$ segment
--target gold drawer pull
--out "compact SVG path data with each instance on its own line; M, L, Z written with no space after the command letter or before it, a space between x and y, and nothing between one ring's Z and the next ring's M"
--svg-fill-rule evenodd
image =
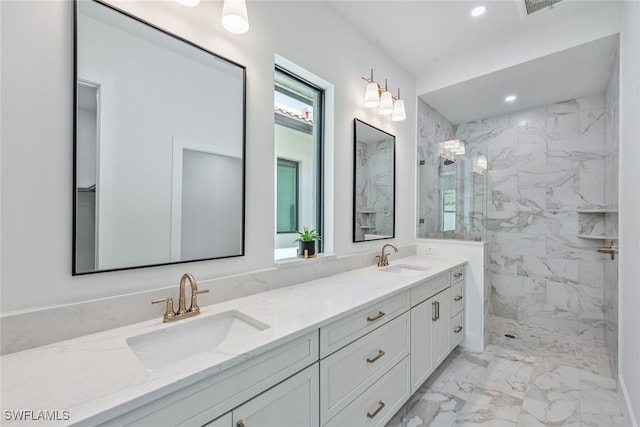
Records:
M367 317L367 321L371 321L369 322L375 321L383 317L386 313L379 311L378 315L377 315L373 317Z
M385 407L385 403L381 401L379 401L379 405L377 409L372 413L367 412L367 417L371 418L372 419L376 416L377 416L380 411Z
M236 425L238 427L246 427L243 421L241 420L239 420Z
M455 297L454 296L454 301L459 301L463 299L463 297L459 295Z
M454 278L457 278L462 276L464 274L461 272L456 273L454 274Z
M454 331L455 333L459 333L461 332L463 328L462 326L459 326L455 328Z
M386 354L385 353L383 350L379 350L378 353L378 355L373 358L368 358L366 359L368 363L374 363Z

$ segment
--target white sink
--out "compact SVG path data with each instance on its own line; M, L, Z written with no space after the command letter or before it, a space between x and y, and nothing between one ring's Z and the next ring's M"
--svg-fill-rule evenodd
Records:
M230 350L270 327L270 326L255 319L237 310L233 310L222 313L182 323L170 325L159 330L125 339L127 343L147 370L154 370L179 361L196 354L205 352Z
M381 271L399 274L403 276L411 277L412 276L422 275L431 268L427 267L412 265L402 264L398 264L382 269Z

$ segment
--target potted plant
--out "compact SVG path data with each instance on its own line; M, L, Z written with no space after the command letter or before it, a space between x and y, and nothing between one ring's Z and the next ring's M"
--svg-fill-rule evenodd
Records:
M320 236L316 233L315 229L310 230L305 226L302 231L298 231L299 237L293 242L299 242L299 247L298 256L306 258L313 257L317 257L316 250L316 240L320 240Z

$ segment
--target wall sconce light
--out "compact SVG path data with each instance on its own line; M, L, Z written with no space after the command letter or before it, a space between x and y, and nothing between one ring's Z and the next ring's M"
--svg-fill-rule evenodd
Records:
M393 96L388 89L387 81L386 78L384 87L383 87L374 81L373 73L373 69L371 69L370 77L361 77L368 83L365 92L364 106L367 108L372 108L379 107L378 111L380 115L391 115L393 121L401 121L406 119L406 115L404 101L400 99L400 92L398 88L398 96Z
M223 6L221 23L226 30L234 34L245 34L249 29L248 15L247 11L246 0L224 0Z

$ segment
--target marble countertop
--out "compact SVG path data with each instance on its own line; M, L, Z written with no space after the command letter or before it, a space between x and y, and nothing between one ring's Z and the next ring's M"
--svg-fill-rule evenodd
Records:
M423 273L409 277L382 271L374 266L359 269L275 290L203 307L199 316L168 325L162 323L161 314L155 319L3 356L0 360L2 372L2 400L3 420L7 423L6 411L41 411L59 411L59 425L104 420L131 410L271 349L350 314L365 306L408 289L417 283L466 262L461 259L449 259L431 256L412 256L394 260L389 265L402 264L417 265L430 268ZM150 371L145 369L126 342L128 338L176 325L180 325L230 310L237 310L271 326L249 342L243 343L234 354L210 352L189 356L186 348L184 360ZM7 422L18 426L20 422Z

